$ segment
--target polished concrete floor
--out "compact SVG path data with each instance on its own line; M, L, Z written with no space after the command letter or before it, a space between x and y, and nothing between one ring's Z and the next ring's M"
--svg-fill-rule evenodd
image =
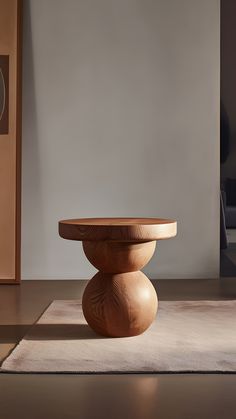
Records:
M38 374L0 374L0 419L22 418L27 419L49 418L66 419L74 418L85 419L101 418L170 419L236 419L236 374L173 374L87 375L52 374L48 375ZM86 283L85 281L23 281L20 286L0 285L0 359L3 359L41 314L53 299L67 299L80 298ZM155 281L155 285L158 291L159 298L163 300L236 299L236 278L225 278L221 280L167 280Z

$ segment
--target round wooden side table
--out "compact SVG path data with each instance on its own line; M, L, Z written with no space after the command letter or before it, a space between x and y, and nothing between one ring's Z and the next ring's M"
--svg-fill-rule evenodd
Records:
M59 222L59 233L61 237L66 239L82 241L85 254L92 265L98 269L98 273L90 280L84 292L82 302L83 312L87 322L94 331L100 335L112 337L125 337L138 335L145 331L153 321L157 313L158 301L156 291L148 278L140 271L149 261L154 253L157 240L167 239L175 236L177 231L177 224L174 220L154 218L89 218L85 219L77 219L63 220Z

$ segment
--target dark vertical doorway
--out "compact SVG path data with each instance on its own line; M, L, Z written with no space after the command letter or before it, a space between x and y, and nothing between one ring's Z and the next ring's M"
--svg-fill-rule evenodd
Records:
M221 250L220 265L221 276L231 276L236 277L236 0L221 0L221 117L220 142L221 164Z

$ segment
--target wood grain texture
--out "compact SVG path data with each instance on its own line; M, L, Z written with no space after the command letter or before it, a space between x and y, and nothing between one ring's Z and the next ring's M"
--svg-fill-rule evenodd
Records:
M158 304L157 296L153 286L147 277L140 271L150 260L155 250L157 239L165 239L175 236L177 231L177 224L174 220L155 218L85 218L79 219L63 220L59 222L59 233L61 237L72 240L78 240L83 242L83 249L88 259L99 271L90 281L85 290L82 303L84 315L91 328L97 333L105 336L116 337L133 336L143 333L151 324L156 316Z
M81 241L101 241L105 240L118 241L132 241L136 242L166 239L175 236L177 232L177 222L173 220L156 218L86 218L82 219L77 219L63 220L59 222L59 233L62 238Z
M87 286L84 293L82 303L84 315L89 325L95 332L104 336L116 337L133 336L142 333L148 328L155 318L157 310L157 296L152 284L146 276L139 270L146 265L151 258L155 250L156 245L156 241L144 242L134 243L136 242L90 241L84 241L83 246L84 252L88 259L99 271L90 281Z
M0 283L16 283L20 281L20 212L21 204L20 200L21 194L21 63L22 5L21 0L0 0L0 55L5 55L9 57L9 120L8 132L0 136L0 164L1 168L0 187Z
M84 293L82 302L84 315L88 323L96 333L104 336L115 337L121 337L134 336L143 333L150 325L153 321L156 315L158 303L157 296L154 288L150 281L141 271L119 274L106 274L99 272L91 279L86 288Z
M93 241L85 241L83 244L83 249L87 258L91 263L95 267L100 271L107 273L118 273L138 271L144 267L150 260L154 253L156 245L156 241L136 243L121 242L99 241L91 242Z

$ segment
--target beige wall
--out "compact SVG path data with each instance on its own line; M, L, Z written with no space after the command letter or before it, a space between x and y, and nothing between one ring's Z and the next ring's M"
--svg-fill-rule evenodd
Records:
M156 216L177 218L179 231L177 239L159 242L155 256L145 270L151 278L218 277L219 241L219 217L218 200L219 178L219 0L29 0L25 2L24 21L23 140L23 190L22 275L24 279L89 278L94 271L85 258L80 244L59 239L57 231L57 221L62 218L93 216Z

